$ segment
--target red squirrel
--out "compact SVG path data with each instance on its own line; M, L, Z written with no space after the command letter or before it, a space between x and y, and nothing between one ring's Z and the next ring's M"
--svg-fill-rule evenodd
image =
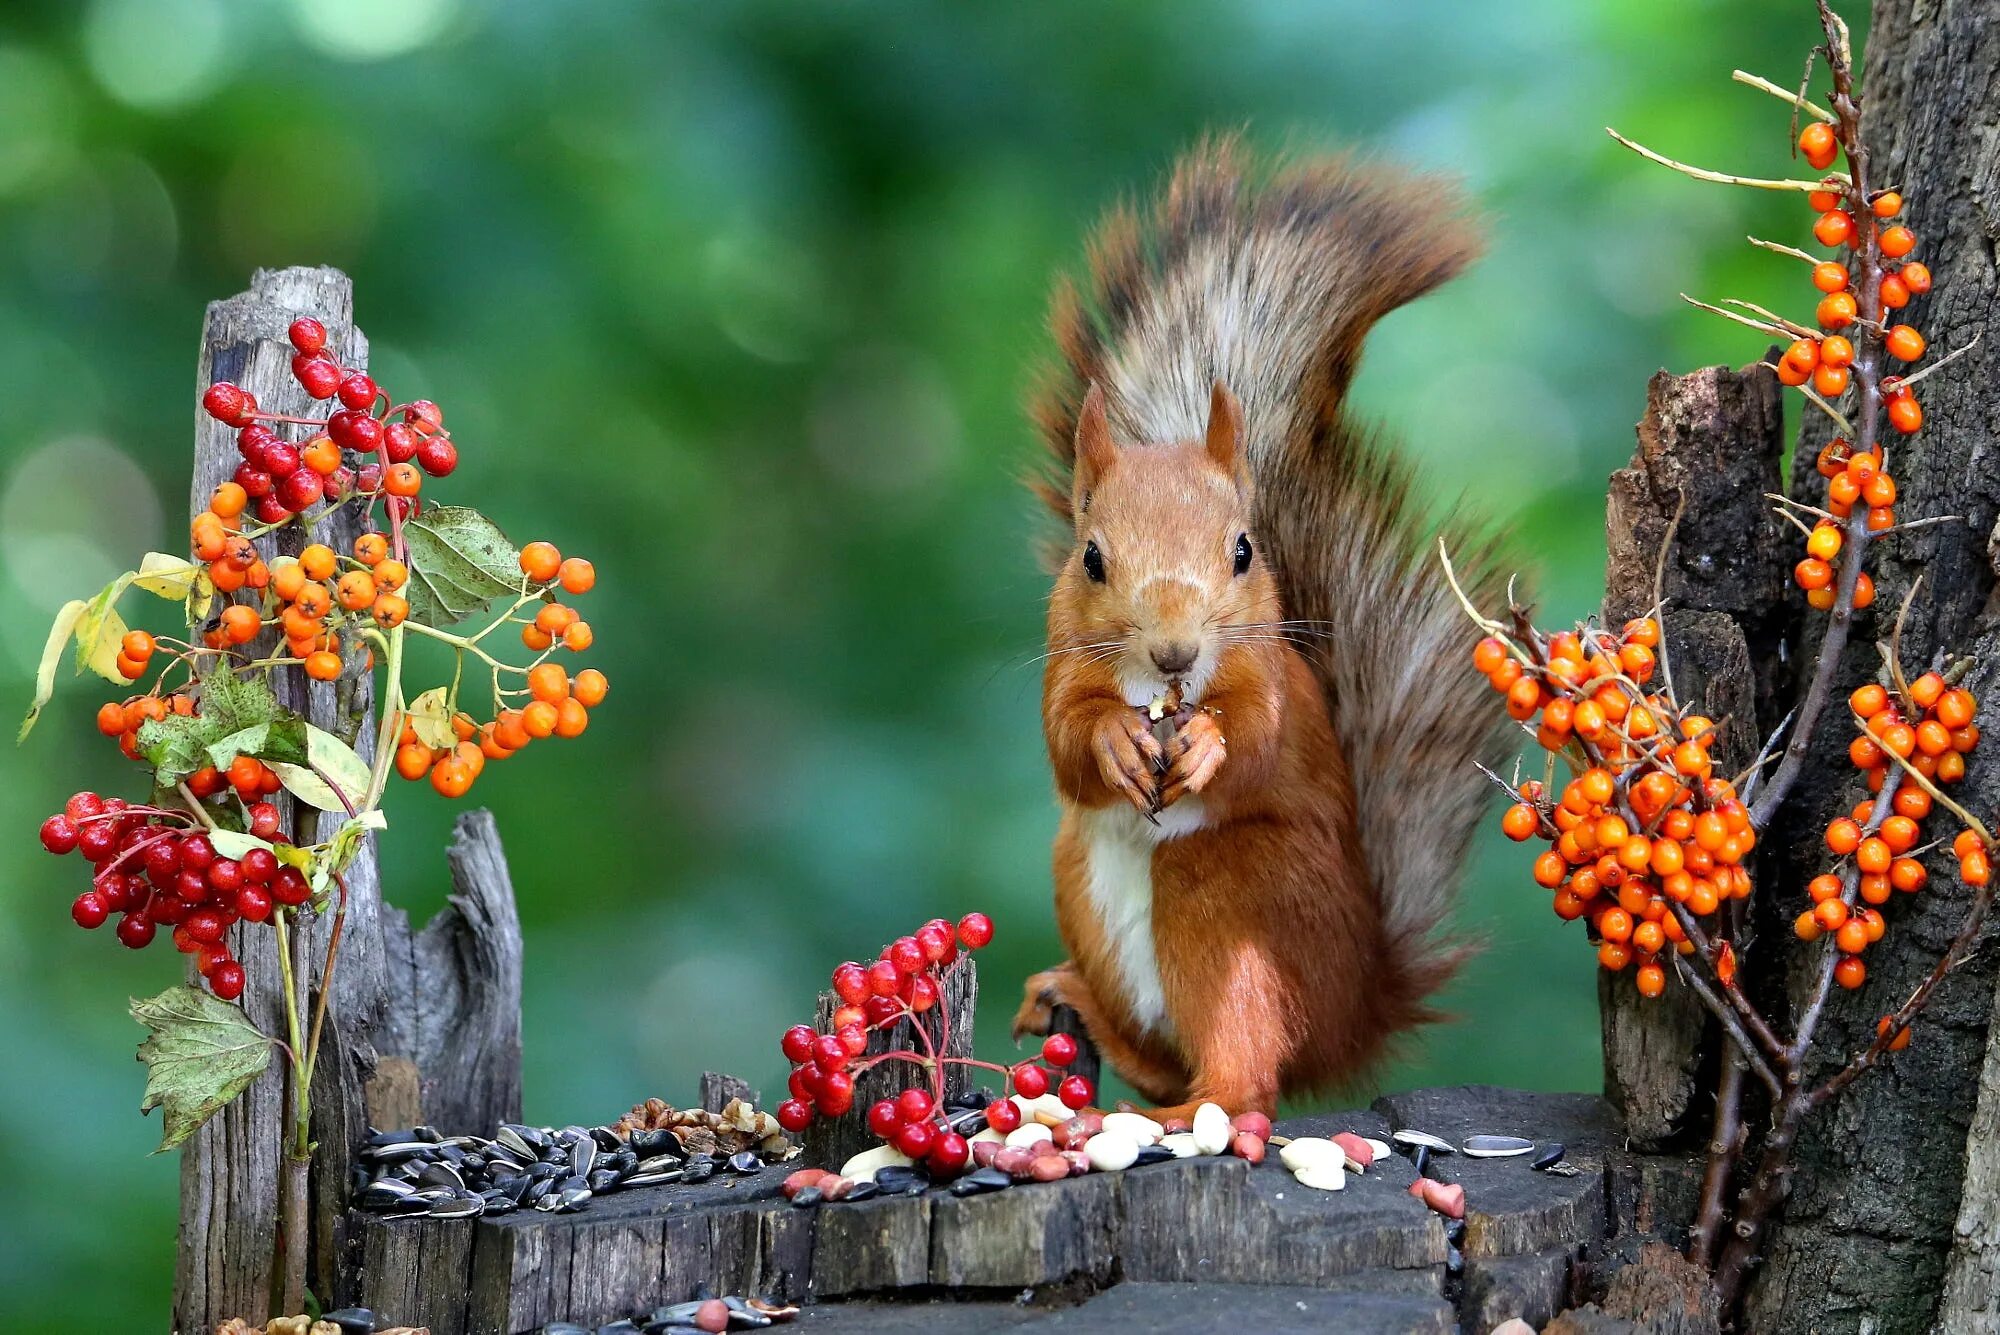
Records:
M1479 718L1463 615L1441 571L1403 461L1342 409L1364 335L1379 317L1457 274L1478 252L1475 225L1451 184L1339 159L1309 160L1257 173L1235 142L1221 139L1183 157L1148 215L1117 209L1092 238L1089 291L1059 282L1050 319L1063 361L1035 404L1054 465L1039 491L1068 529L1049 609L1042 721L1063 815L1053 853L1056 919L1070 959L1029 979L1015 1034L1047 1032L1053 1005L1073 1006L1113 1068L1167 1117L1187 1116L1201 1102L1274 1113L1279 1098L1352 1083L1398 1033L1436 1018L1426 999L1452 975L1465 951L1445 930L1454 879L1485 795L1475 761L1494 759L1499 733ZM1491 562L1461 575L1490 596Z

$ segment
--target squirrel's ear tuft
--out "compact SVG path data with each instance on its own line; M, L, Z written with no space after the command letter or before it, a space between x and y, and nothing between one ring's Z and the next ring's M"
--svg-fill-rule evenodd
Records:
M1244 421L1240 402L1219 377L1213 382L1206 434L1206 450L1215 464L1233 477L1241 477L1243 470Z
M1117 450L1111 439L1103 389L1093 381L1078 412L1075 446L1075 496L1080 500L1075 507L1079 514L1086 508L1080 498L1087 497L1099 478L1116 460Z

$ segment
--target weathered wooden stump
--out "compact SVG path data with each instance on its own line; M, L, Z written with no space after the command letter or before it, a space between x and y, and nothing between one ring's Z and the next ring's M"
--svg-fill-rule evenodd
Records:
M311 1236L286 1242L307 1248L309 1285L326 1294L350 1249L344 1231L351 1154L369 1125L487 1126L518 1116L520 1095L520 934L503 854L491 816L478 811L460 817L451 852L452 905L419 933L383 901L372 837L347 870L348 909L312 1097ZM270 1313L274 1230L283 1162L284 1063L273 1062L268 1072L189 1140L183 1153L181 1227L174 1300L174 1329L205 1335L230 1316L260 1321ZM302 314L319 318L344 366L366 368L368 341L353 324L351 280L330 267L258 270L248 291L210 305L204 326L196 392L216 380L230 380L255 394L266 410L302 415L315 407L290 372L289 324ZM370 677L314 684L295 668L275 674L281 702L372 757L376 729ZM282 1033L280 976L273 934L263 928L237 926L229 939L247 971L243 1010L266 1033ZM197 512L240 463L234 432L197 409L191 495ZM345 551L360 528L356 506L331 506L313 523L312 538ZM328 915L301 924L294 943L302 971L323 957L332 924ZM301 844L314 841L317 815L278 796L285 824ZM265 556L296 554L307 540L295 525L257 543Z
M1686 1159L1646 1159L1625 1152L1622 1130L1601 1099L1474 1088L1413 1091L1379 1100L1371 1109L1287 1119L1279 1134L1324 1134L1348 1128L1375 1137L1412 1125L1457 1142L1476 1132L1515 1133L1567 1145L1575 1176L1534 1173L1525 1159L1438 1158L1431 1173L1466 1186L1468 1211L1459 1269L1442 1220L1406 1193L1415 1168L1395 1157L1332 1194L1301 1187L1273 1158L1255 1167L1233 1157L1186 1160L960 1199L945 1192L800 1209L777 1193L787 1168L775 1165L752 1177L635 1189L599 1199L573 1215L522 1213L465 1221L350 1218L365 1257L351 1297L394 1319L429 1325L435 1335L513 1335L555 1320L605 1323L708 1292L754 1294L813 1304L805 1323L837 1330L915 1330L934 1297L951 1296L953 1330L1087 1322L1092 1330L1485 1330L1512 1315L1545 1322L1578 1296L1577 1271L1612 1237L1674 1212L1671 1201L1690 1192L1697 1166Z

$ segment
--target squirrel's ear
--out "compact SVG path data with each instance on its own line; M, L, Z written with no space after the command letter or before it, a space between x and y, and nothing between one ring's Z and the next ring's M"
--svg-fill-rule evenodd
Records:
M1086 498L1100 475L1110 468L1117 458L1116 447L1111 440L1103 390L1093 381L1079 410L1075 442L1075 489L1078 514L1086 508Z
M1242 469L1244 422L1240 403L1219 377L1213 382L1210 409L1206 433L1206 449L1212 460L1233 477L1239 476Z

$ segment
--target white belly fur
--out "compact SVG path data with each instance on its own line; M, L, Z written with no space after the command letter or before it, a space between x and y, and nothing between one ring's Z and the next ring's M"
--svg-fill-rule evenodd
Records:
M1164 993L1156 954L1152 920L1153 897L1152 858L1157 844L1199 830L1206 819L1200 798L1186 797L1160 815L1157 827L1125 804L1080 812L1079 825L1086 858L1088 892L1110 947L1110 957L1128 1008L1137 1027L1148 1032L1164 1032L1166 1025Z

